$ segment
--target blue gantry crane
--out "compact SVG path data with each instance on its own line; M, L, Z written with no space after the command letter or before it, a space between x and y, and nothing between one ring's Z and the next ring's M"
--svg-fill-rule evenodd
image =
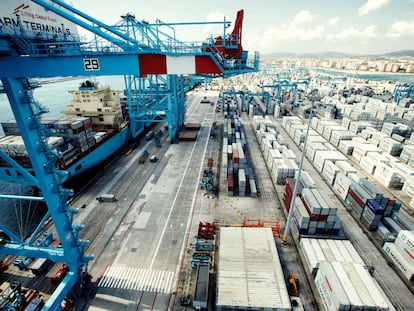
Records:
M405 83L407 84L398 84L396 85L394 90L393 97L396 103L399 104L403 98L407 98L413 100L414 98L414 87L413 83L409 83L411 84Z
M223 35L209 38L201 44L183 42L178 40L173 26L185 24L189 25L202 23L184 23L168 24L157 20L154 24L138 20L130 13L124 15L119 23L109 26L60 0L34 0L18 2L6 1L4 5L10 13L10 17L5 17L0 28L0 78L28 152L34 174L30 174L8 155L0 150L0 156L22 175L29 184L39 189L42 196L23 196L1 195L5 198L44 201L49 209L30 237L24 240L5 228L1 228L11 239L3 240L0 246L0 254L38 258L47 258L55 262L64 262L70 270L44 306L46 310L55 310L73 287L87 272L87 264L93 258L84 253L88 242L78 238L82 226L72 222L76 211L68 203L68 197L74 193L61 187L68 174L64 171L56 169L55 162L61 155L47 145L46 140L50 135L48 130L40 121L41 116L48 110L33 98L33 89L39 85L30 78L78 76L125 75L126 92L131 123L131 136L136 137L148 123L161 120L168 122L170 138L174 137L184 122L186 81L192 80L191 76L219 77L258 71L260 55L256 52L251 60L241 44L243 10L238 12L233 31L226 33L230 21L212 22L223 25ZM57 236L61 240L62 248L45 247L36 243L45 223L49 218L54 222ZM94 39L87 42L81 40L77 32L77 27L82 27L93 34Z

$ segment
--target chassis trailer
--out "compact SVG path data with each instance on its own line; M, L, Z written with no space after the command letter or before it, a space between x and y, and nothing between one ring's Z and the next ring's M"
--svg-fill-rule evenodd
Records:
M102 195L96 198L96 201L97 199L100 203L103 202L116 202L117 200L114 194L102 194Z

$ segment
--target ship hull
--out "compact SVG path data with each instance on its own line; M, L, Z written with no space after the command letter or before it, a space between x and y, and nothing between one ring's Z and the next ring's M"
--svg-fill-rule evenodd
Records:
M130 134L129 127L126 127L118 132L101 144L87 154L86 154L69 167L64 170L68 172L68 179L71 179L99 165L119 151L127 144L130 138ZM19 173L12 167L0 167L0 180L8 182L17 183L30 186L33 186L33 182ZM23 168L32 173L33 175L33 168Z
M102 144L85 156L83 157L73 165L72 165L66 170L69 174L69 178L72 178L80 174L84 173L94 167L100 164L120 150L129 141L130 137L129 127L126 127Z

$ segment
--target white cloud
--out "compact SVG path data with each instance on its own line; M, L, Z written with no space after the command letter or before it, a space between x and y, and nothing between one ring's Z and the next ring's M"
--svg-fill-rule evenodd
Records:
M317 38L322 38L325 27L321 25L310 28L306 28L306 29L298 27L294 24L290 24L287 28L271 27L267 29L264 33L264 40L285 40L289 41L302 40L311 40Z
M308 22L310 22L314 19L315 15L310 13L310 12L306 10L302 10L304 11L299 12L295 17L293 21L294 24L300 24Z
M223 25L221 24L216 24L218 25L212 24L208 24L204 26L204 30L203 30L205 35L214 34L218 34L222 35L223 33ZM212 22L223 21L224 23L224 18L225 14L219 11L215 11L217 12L210 12L206 17L206 21L208 22ZM228 16L226 16L226 21L230 21L233 23L230 27L229 32L233 29L234 24L234 20L233 20Z
M374 38L379 36L376 26L372 25L370 25L365 28L366 29L360 30L353 27L350 27L343 30L336 35L331 35L327 37L327 39L336 41L343 40L349 41L350 40L358 40L362 41L366 39L369 39Z
M413 36L414 34L414 22L409 22L405 20L402 20L397 22L392 25L390 31L386 34L389 36L394 38L398 38L408 36Z
M328 20L328 25L336 25L338 23L339 19L338 17L333 17L335 18L332 18Z
M367 14L380 8L384 6L391 1L389 0L367 0L367 2L357 10L360 16L366 15Z
M263 34L257 42L257 46L261 46L265 49L274 50L280 49L284 50L287 48L287 44L296 44L298 42L309 41L324 38L325 27L322 25L318 25L310 27L308 26L303 26L303 24L311 22L316 16L305 10L298 13L290 24L281 23L281 25L273 26L265 30ZM253 41L253 34L246 42L250 45Z

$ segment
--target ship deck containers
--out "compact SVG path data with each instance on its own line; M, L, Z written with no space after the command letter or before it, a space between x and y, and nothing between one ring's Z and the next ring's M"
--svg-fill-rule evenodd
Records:
M340 280L343 285L345 291L351 303L351 310L360 311L364 310L364 306L360 298L349 277L344 269L342 265L342 263L336 262L332 262L331 264Z
M388 303L388 299L385 294L379 286L375 280L361 264L353 264L353 268L356 270L357 274L362 281L366 288L376 304L376 311L388 311L392 305Z
M217 263L216 310L238 310L242 309L247 310L292 310L284 276L272 233L271 228L241 228L221 227L219 235L220 240Z

